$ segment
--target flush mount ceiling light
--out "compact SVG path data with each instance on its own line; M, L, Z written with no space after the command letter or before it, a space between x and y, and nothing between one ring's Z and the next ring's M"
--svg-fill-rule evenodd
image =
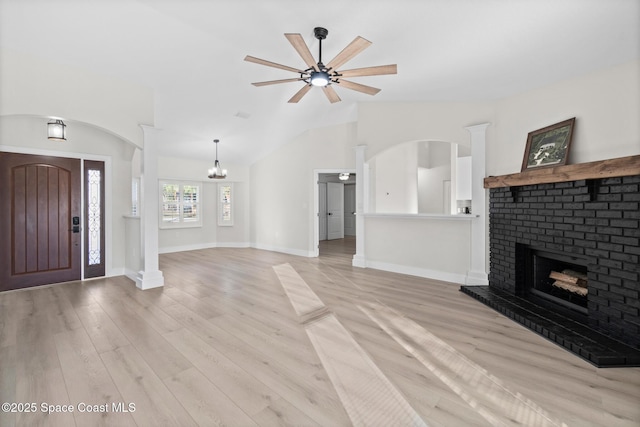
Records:
M345 181L349 179L350 174L348 173L341 173L339 174L339 178L341 181Z
M227 170L222 168L219 161L218 162L217 155L218 155L217 150L219 141L220 140L216 139L212 141L215 143L216 151L214 167L208 171L208 178L213 179L225 179L227 175Z
M62 120L57 119L53 120L53 119L47 123L48 140L57 141L66 141L66 126Z
M371 45L371 42L359 36L355 39L325 66L322 61L322 41L328 36L328 30L317 26L314 30L314 37L319 40L319 50L318 61L315 60L302 36L297 33L286 33L286 37L303 60L308 68L304 69L287 66L247 55L245 61L293 72L298 73L300 77L252 83L256 87L282 83L303 81L305 85L287 102L296 103L314 87L321 87L326 96L332 104L341 100L333 87L341 87L372 95L378 94L380 89L347 80L343 78L397 74L397 65L395 64L346 70L338 70L341 66Z

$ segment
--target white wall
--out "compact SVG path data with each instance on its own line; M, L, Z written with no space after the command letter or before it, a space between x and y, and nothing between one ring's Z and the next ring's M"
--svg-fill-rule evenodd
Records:
M0 116L11 115L33 115L43 117L61 117L69 126L74 121L91 124L141 147L143 142L140 124L152 125L154 118L153 93L151 89L109 77L90 73L84 70L39 59L5 49L0 49L0 58ZM67 130L72 131L71 125Z
M140 230L140 223L132 228L123 217L131 212L131 186L132 170L139 170L139 156L132 164L133 147L142 147L144 142L141 124L154 125L154 101L152 89L74 67L63 65L0 48L0 116L2 123L0 134L0 145L10 145L10 150L40 154L44 151L52 155L69 155L75 157L105 160L106 172L106 219L107 223L106 244L106 275L130 274L141 262L132 262L133 258L141 258L142 241L125 233ZM46 139L46 122L53 117L63 119L67 125L67 142L54 144Z
M122 216L131 213L131 161L135 148L127 142L92 126L75 122L68 125L67 142L55 142L47 140L46 125L48 119L28 116L0 116L0 150L17 152L99 160L105 161L106 171L105 193L106 199L106 275L123 275L125 271L125 220Z
M436 141L410 141L393 146L380 152L368 161L370 176L370 199L369 212L376 213L415 213L448 214L452 210L450 205L444 206L444 181L455 182L452 176L452 144L448 142Z
M574 163L640 154L640 61L561 82L516 96L489 102L359 103L356 130L348 135L338 127L307 132L251 167L252 197L252 240L257 246L305 255L313 254L309 246L312 233L312 169L353 167L350 147L357 144L366 145L365 159L370 160L383 151L407 141L427 140L446 141L468 146L470 138L465 126L487 122L491 124L487 130L487 175L519 172L528 132L576 116L577 124L569 162ZM442 219L389 222L386 218L366 218L365 250L369 265L378 268L392 269L399 265L407 272L435 274L439 277L460 277L463 269L469 267L469 222L460 221L443 224ZM439 250L446 230L455 236L446 250ZM372 190L380 193L379 182L373 181ZM483 215L480 220L487 221L486 211L473 213ZM329 138L336 132L344 137ZM399 163L397 167L407 167Z
M418 213L418 145L415 141L395 146L391 149L383 151L369 161L369 179L375 181L371 187L373 192L370 196L371 203L369 207L371 212L386 213Z
M369 160L380 152L395 145L409 141L443 141L469 145L469 134L463 127L481 123L493 122L494 116L494 107L492 103L421 102L401 103L371 103L358 104L358 143L366 145L366 159Z
M125 243L126 247L125 268L125 274L135 282L138 273L143 267L142 263L141 226L140 217L127 216L125 219Z
M470 244L471 222L466 220L420 218L422 217L406 218L366 217L365 255L366 253L366 266L380 269L459 283L464 283L466 275L470 267Z
M456 188L455 192L457 200L471 200L472 195L471 184L472 180L471 176L472 162L471 156L456 157Z
M196 181L202 183L203 222L202 227L159 229L159 252L163 253L214 247L249 247L249 168L245 166L240 166L223 163L224 168L228 170L227 178L223 180L212 180L207 177L208 169L212 167L213 159L207 161L191 159L184 159L172 157L158 157L158 175L160 180L173 180ZM217 188L219 183L233 183L233 194L234 226L217 226Z
M419 161L425 166L418 169L418 189L419 213L444 214L450 213L450 205L445 206L444 201L444 181L452 181L451 154L451 144L438 141L419 142L419 144L424 146L424 150L420 150L425 158Z
M342 125L310 130L300 135L292 141L251 166L251 221L251 243L254 247L305 256L311 256L315 253L314 228L314 190L316 186L314 174L314 169L353 169L355 165L354 145L356 145L355 124L348 123Z
M494 137L487 139L487 175L499 175L520 172L528 133L575 116L576 122L568 163L574 164L640 154L640 60L561 82L497 101L495 105L495 119L492 123Z

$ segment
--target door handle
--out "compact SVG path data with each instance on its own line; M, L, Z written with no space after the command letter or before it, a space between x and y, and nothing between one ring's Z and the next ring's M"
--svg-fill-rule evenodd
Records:
M329 212L328 214L327 212L327 215L331 215L333 214Z
M72 218L72 227L71 231L74 233L79 233L80 231L80 218L79 216L75 216L73 217Z

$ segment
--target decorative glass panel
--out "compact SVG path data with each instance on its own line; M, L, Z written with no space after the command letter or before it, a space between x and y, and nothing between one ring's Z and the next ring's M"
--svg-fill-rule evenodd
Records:
M95 265L101 263L101 246L100 242L101 230L101 170L88 170L88 231L88 265Z

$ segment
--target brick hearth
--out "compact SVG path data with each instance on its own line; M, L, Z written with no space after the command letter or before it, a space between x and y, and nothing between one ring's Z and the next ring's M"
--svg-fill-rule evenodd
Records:
M490 260L489 289L507 295L525 298L522 262L522 247L528 247L573 255L585 260L588 266L588 313L583 323L592 331L622 343L636 350L640 349L640 175L613 178L584 180L494 188L490 189Z

